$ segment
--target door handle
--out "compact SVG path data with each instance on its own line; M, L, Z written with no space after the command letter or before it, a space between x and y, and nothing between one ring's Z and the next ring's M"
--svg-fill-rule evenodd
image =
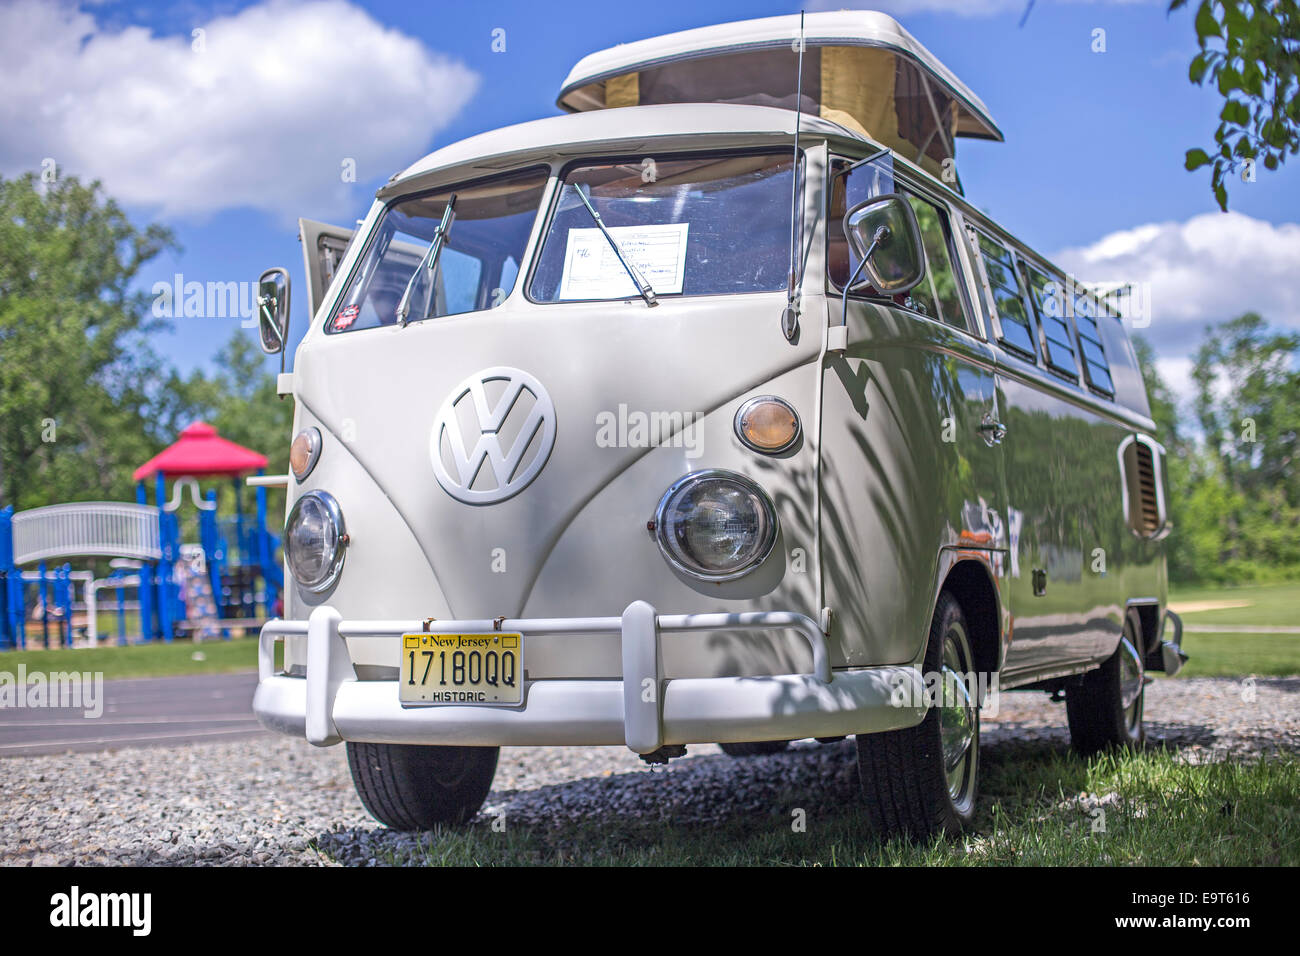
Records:
M982 434L987 444L991 446L999 444L1006 437L1007 429L1005 425L997 420L991 415L986 415L977 430Z

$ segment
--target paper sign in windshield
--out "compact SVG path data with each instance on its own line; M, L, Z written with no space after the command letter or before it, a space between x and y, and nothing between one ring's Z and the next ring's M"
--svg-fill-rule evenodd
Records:
M570 228L560 290L560 299L595 299L635 297L640 293L608 241L597 228ZM682 293L689 222L651 225L609 227L609 231L627 258L642 274L657 294L678 294Z

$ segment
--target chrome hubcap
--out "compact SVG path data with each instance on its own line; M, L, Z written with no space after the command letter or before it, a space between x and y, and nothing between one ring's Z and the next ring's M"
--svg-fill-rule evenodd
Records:
M955 626L945 637L941 675L942 683L939 713L940 736L944 769L950 794L955 804L962 806L969 798L973 773L977 727L976 705L966 681L967 663L963 659L964 634Z
M1140 655L1127 635L1121 640L1119 665L1121 702L1126 725L1130 732L1134 732L1141 718L1144 671Z

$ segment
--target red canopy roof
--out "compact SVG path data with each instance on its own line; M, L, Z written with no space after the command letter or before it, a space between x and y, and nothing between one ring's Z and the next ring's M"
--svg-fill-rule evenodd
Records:
M235 476L266 467L268 461L266 457L242 446L219 437L215 429L206 423L196 422L185 428L177 441L144 464L133 473L134 480L138 481L160 472L166 477L195 476Z

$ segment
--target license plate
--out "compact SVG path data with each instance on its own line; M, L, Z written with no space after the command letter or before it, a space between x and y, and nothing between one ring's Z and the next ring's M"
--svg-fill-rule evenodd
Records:
M403 634L399 701L404 704L496 704L521 704L523 679L522 656L523 635L516 633L457 634Z

